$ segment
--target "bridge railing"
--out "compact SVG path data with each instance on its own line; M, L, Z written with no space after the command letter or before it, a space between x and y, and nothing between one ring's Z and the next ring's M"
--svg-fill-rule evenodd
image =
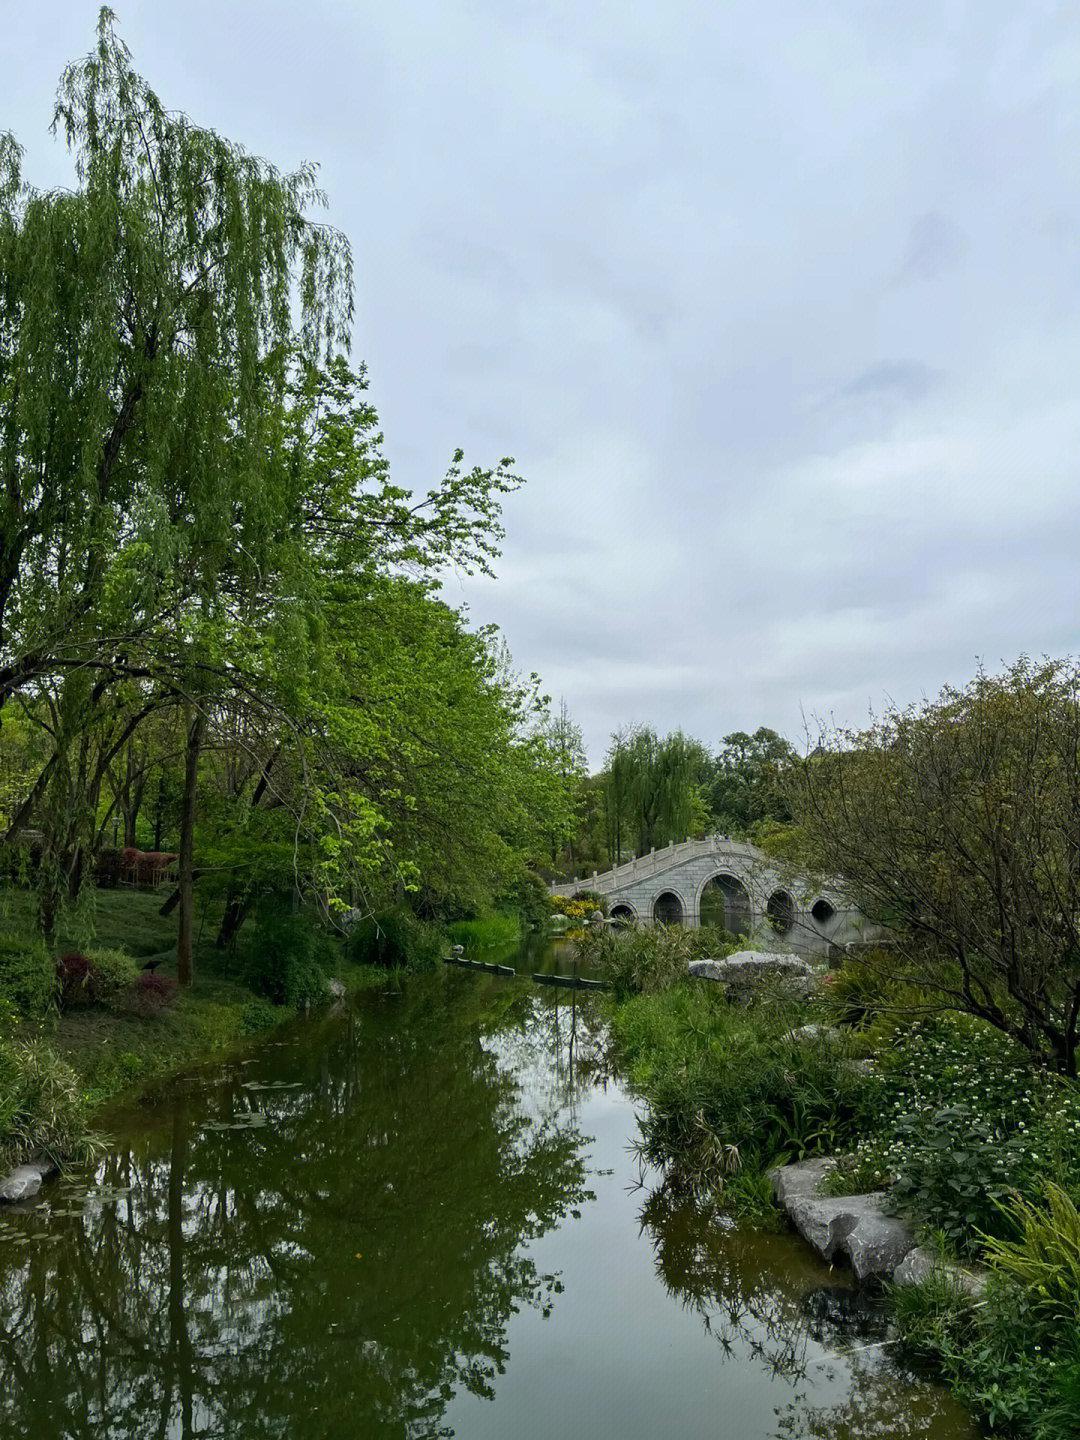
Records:
M748 843L731 840L727 836L715 835L702 840L690 839L672 843L663 848L635 858L609 870L551 885L550 892L554 895L571 895L578 889L594 889L599 893L624 887L639 880L648 878L686 860L712 854L738 855L749 858L757 857L760 852Z

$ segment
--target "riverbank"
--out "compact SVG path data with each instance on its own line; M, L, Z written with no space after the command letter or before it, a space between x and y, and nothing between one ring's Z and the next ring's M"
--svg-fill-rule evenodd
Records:
M444 966L370 989L351 1003L252 1042L239 1056L186 1072L182 1084L156 1087L155 1104L123 1106L111 1114L112 1143L97 1165L68 1175L23 1211L0 1211L0 1338L13 1380L0 1397L0 1431L67 1440L112 1430L135 1435L148 1412L179 1433L186 1412L213 1434L316 1433L328 1440L401 1433L543 1440L555 1433L640 1440L671 1433L685 1440L860 1440L869 1413L882 1434L921 1440L974 1440L974 1430L948 1394L877 1347L881 1321L848 1282L791 1236L721 1228L665 1192L651 1174L639 1190L627 1147L636 1127L634 1099L604 1062L602 998Z
M0 1165L6 1170L42 1153L58 1162L77 1161L100 1149L100 1111L206 1059L231 1052L254 1036L294 1019L297 1005L277 1004L254 991L236 972L236 962L214 948L215 917L207 916L196 949L196 983L188 990L175 986L175 918L160 916L160 892L117 890L95 893L91 925L69 916L52 948L59 955L85 955L90 963L80 987L85 993L58 1007L48 979L52 959L18 938L30 930L31 898L11 890L4 895L4 970L0 994ZM350 962L339 946L326 948L322 978L342 994L385 982L388 971ZM42 985L34 966L46 976L43 1002L35 1007L32 996ZM99 968L110 984L97 987L93 980Z
M1043 1440L1062 1440L1080 1433L1080 1211L1080 1088L1035 1066L1020 1048L980 1021L950 1013L913 1015L915 998L882 981L880 968L856 965L826 976L817 994L806 1001L775 987L747 1006L727 1003L722 986L678 975L668 954L653 992L626 996L612 1007L611 1032L615 1054L646 1103L640 1145L647 1160L666 1166L673 1186L740 1221L774 1229L785 1224L768 1172L776 1165L822 1155L834 1161L821 1185L827 1196L869 1195L875 1212L902 1217L929 1256L987 1267L987 1289L977 1298L942 1266L932 1265L921 1283L890 1292L897 1333L911 1352L935 1362L959 1396L998 1432ZM621 974L635 969L624 954L617 963ZM631 934L617 943L628 950L637 943Z

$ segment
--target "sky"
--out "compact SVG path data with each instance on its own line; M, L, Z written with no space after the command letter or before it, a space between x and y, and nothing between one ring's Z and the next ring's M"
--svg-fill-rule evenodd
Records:
M770 725L797 740L820 720L858 726L885 703L909 703L1018 656L1080 651L1080 7L1037 0L882 4L869 0L571 3L469 0L115 0L123 37L161 99L282 166L319 161L331 218L352 240L358 279L354 355L367 361L396 480L420 490L437 481L458 444L474 464L513 455L528 484L506 504L507 538L496 581L449 575L445 596L502 627L517 664L569 705L598 764L612 729L633 722L683 729L713 746L728 731ZM27 179L44 186L67 179L70 162L47 130L61 66L90 47L98 7L89 0L0 0L0 123L25 145Z

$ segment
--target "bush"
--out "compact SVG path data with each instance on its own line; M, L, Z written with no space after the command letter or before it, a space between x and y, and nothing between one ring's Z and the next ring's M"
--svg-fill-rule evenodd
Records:
M254 926L249 931L242 959L242 974L245 981L256 993L264 996L273 1003L299 1009L324 1001L327 991L327 976L335 961L333 943L317 919L306 912L293 913L283 905L269 902L259 908Z
M687 928L658 926L615 929L609 926L590 928L576 941L581 961L605 978L619 997L639 993L659 993L687 979L689 962L702 958L722 958L738 949L742 943L727 932L714 927Z
M641 1124L645 1157L656 1164L671 1160L708 1178L720 1155L757 1170L776 1160L830 1152L854 1142L876 1107L878 1082L852 1065L843 1045L791 1044L787 1037L801 1017L796 1004L771 995L748 1007L729 1006L715 988L703 985L674 987L661 994L639 996L619 1006L612 1020L614 1047L628 1064L631 1082L649 1103Z
M77 951L70 951L59 956L56 962L57 985L59 1004L64 1010L91 1003L90 987L91 963L87 956Z
M991 1429L1036 1440L1073 1440L1080 1431L1080 1326L1074 1317L1069 1323L1048 1325L1033 1308L1029 1292L1000 1275L992 1280L982 1301L976 1302L942 1271L918 1286L894 1288L891 1295L893 1319L907 1351L936 1363L961 1400L987 1421Z
M140 972L127 992L126 1007L133 1013L143 1019L152 1019L162 1014L174 1005L178 997L178 987L175 979L152 972Z
M0 1159L6 1165L17 1163L43 1152L55 1160L90 1158L100 1146L87 1129L85 1104L76 1074L50 1047L39 1039L27 1044L0 1037Z
M347 951L350 959L357 963L418 970L433 968L445 954L447 943L439 927L423 921L407 909L401 908L366 917L355 926L348 938Z
M885 1144L884 1158L897 1178L896 1201L918 1220L945 1233L959 1253L975 1253L982 1244L979 1231L1007 1238L1015 1233L1013 1214L998 1203L1012 1191L1033 1198L1040 1195L1046 1176L1068 1186L1080 1183L1080 1089L1072 1082L1032 1065L1026 1053L998 1032L968 1016L944 1015L896 1036L879 1061L883 1076L882 1104L873 1131Z
M45 948L40 942L13 937L0 937L0 997L8 1000L24 1015L35 1017L45 1014L55 1001L57 987L55 967Z
M121 1008L132 986L138 983L141 972L137 961L124 951L116 949L96 949L86 952L90 967L89 982L89 992L92 1003L111 1009Z

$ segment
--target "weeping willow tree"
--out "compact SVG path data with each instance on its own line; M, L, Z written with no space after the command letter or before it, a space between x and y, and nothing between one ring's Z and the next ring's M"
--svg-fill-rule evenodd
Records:
M236 644L227 657L222 636L242 630L268 574L285 572L293 489L281 429L290 360L312 361L346 348L352 308L351 257L345 238L310 215L325 203L311 166L287 174L179 113L169 111L134 69L109 9L101 10L95 50L65 70L58 89L53 126L73 154L73 188L38 191L23 178L21 149L11 135L0 135L0 709L14 697L48 696L54 753L36 788L53 820L45 870L55 878L42 918L49 929L63 853L70 885L77 885L80 838L94 820L83 760L86 719L109 700L110 687L129 678L156 688L161 699L187 707L188 774L195 774L208 699L239 683ZM182 867L191 849L190 824L181 833Z
M288 491L286 470L272 428L286 383L288 354L295 341L310 355L345 344L351 313L351 260L345 238L308 217L324 201L311 166L287 174L165 106L135 71L108 9L100 11L96 50L63 72L52 123L73 154L76 184L71 190L36 191L22 177L20 148L9 134L0 141L0 704L39 677L89 667L122 670L154 642L162 618L209 605L224 572L239 594L264 570Z
M605 808L612 863L618 863L625 841L633 841L639 854L687 836L707 823L708 813L703 798L703 786L709 774L710 762L707 750L697 741L678 731L662 737L651 727L641 726L614 734L608 754L605 775Z

